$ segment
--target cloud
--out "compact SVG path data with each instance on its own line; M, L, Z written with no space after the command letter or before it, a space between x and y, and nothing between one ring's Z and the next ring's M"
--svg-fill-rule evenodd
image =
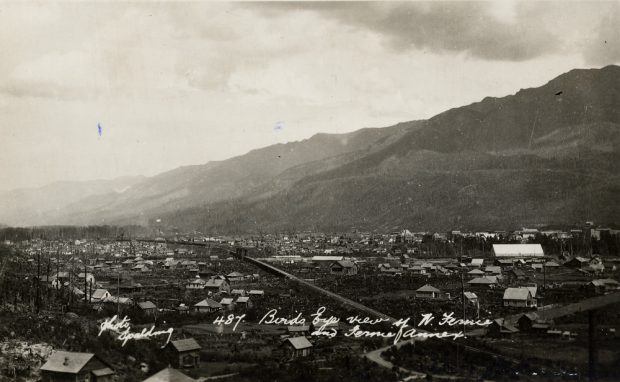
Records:
M620 63L620 3L615 2L602 19L595 34L595 37L589 40L584 51L584 57L589 64L600 65L607 65L616 63Z
M491 60L522 61L542 56L557 49L557 38L545 28L544 24L532 17L531 7L522 7L521 3L501 2L494 3L450 2L373 3L319 2L317 3L274 3L262 4L255 6L266 15L274 17L286 12L317 12L324 16L356 28L368 29L383 36L390 47L398 51L405 51L413 49L442 53L451 52L461 52L473 57Z

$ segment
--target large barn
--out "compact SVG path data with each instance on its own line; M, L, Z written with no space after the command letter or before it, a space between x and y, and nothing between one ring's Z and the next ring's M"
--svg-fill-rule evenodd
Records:
M494 253L496 257L517 257L521 258L526 257L543 257L544 253L541 244L494 244L493 247Z

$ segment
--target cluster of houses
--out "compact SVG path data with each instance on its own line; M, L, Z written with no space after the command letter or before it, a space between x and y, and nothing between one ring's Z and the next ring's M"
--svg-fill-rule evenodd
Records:
M93 353L61 351L54 351L40 368L41 382L76 381L111 382L117 379L115 368L105 360ZM145 382L161 382L165 381L184 382L197 381L180 372L177 368L195 368L199 366L201 346L192 338L169 341L164 351L170 353L172 362L170 366L143 380Z

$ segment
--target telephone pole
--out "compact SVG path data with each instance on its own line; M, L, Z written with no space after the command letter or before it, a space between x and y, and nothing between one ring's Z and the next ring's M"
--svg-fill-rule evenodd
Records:
M37 264L37 269L36 290L36 313L39 313L40 309L40 264L41 250L38 251Z

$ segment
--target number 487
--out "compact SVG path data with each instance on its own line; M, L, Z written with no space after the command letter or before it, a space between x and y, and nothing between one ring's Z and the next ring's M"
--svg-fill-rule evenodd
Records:
M236 319L236 322L233 328L233 331L235 331L238 325L246 315L245 314L238 316L236 316L232 314L231 314L227 316L220 316L213 321L213 324L218 325L231 325Z

